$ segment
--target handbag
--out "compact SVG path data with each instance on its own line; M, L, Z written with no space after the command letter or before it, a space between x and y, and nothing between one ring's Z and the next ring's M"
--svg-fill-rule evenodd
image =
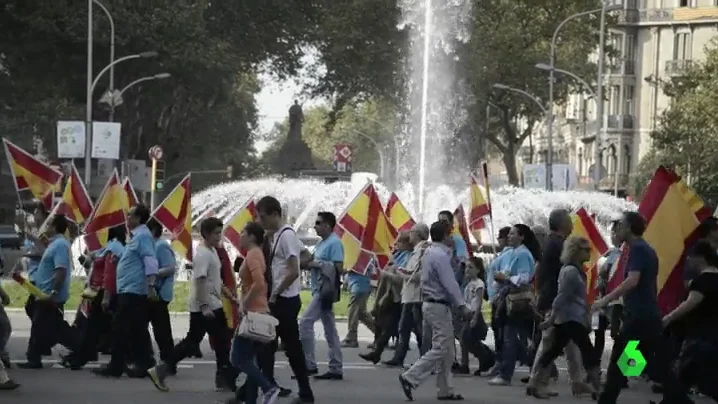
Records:
M253 312L247 312L242 319L237 329L236 336L245 338L262 343L268 343L274 341L276 338L276 327L279 323L277 319L269 314Z
M534 293L529 286L525 286L509 291L506 297L506 303L507 315L510 317L524 316L532 313L533 309L532 309L534 297Z

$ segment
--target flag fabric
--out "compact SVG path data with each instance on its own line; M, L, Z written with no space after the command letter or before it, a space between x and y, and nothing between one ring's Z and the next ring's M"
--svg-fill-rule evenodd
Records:
M221 277L224 286L228 288L231 292L236 293L237 285L235 274L233 270L233 264L226 249L223 246L216 248L216 250L222 266ZM233 329L238 325L239 317L239 311L237 305L230 299L223 294L222 297L223 309L227 323L229 329Z
M466 215L462 204L460 204L453 213L454 217L454 221L452 230L452 234L459 235L464 241L466 243L467 251L471 253L472 249L468 229L467 224Z
M643 238L655 250L659 260L659 269L657 282L658 304L662 314L665 315L679 305L685 293L683 278L685 251L698 240L697 230L701 222L711 216L711 212L700 197L690 188L682 178L675 173L661 166L657 169L642 198L638 211L646 219L647 226ZM612 290L622 282L625 276L626 265L630 247L622 247L622 255L616 270L609 280L608 289Z
M405 231L409 231L416 223L409 213L405 205L401 201L395 193L392 193L387 203L385 214L391 224L398 232Z
M17 192L29 190L35 198L41 201L48 212L52 209L53 203L54 193L59 190L60 184L63 174L38 159L19 147L4 138L3 139L6 155L14 180L15 187Z
M128 176L123 182L122 186L125 192L126 198L125 205L125 211L128 211L135 206L139 204L139 200L136 194L133 186Z
M180 255L191 261L192 257L191 218L191 174L187 174L183 180L171 191L165 199L155 210L152 216L170 232L172 236L172 248Z
M30 282L22 275L18 273L14 272L11 275L14 281L16 282L31 295L37 298L44 298L48 296L34 285Z
M78 225L83 224L90 216L94 209L92 202L79 174L74 164L72 164L70 175L66 183L61 203L62 207L59 212Z
M481 243L481 230L487 228L486 224L485 217L491 215L491 211L490 206L480 189L476 179L472 174L470 181L470 186L469 190L470 196L469 200L470 206L470 210L468 220L468 229L474 236L477 242Z
M608 247L605 241L601 235L594 221L585 209L581 208L578 211L571 215L573 224L573 231L570 236L578 236L587 239L591 248L590 259L585 265L583 269L587 276L586 280L587 288L587 303L592 305L596 298L597 293L596 288L596 283L598 275L598 259L608 251Z
M342 242L344 249L344 269L361 274L367 274L374 260L378 270L383 270L390 261L392 248L396 237L395 231L387 218L374 186L368 182L340 216L335 227L335 232ZM373 272L370 276L376 276Z
M109 178L89 218L86 220L84 230L86 247L90 253L105 247L108 241L109 229L116 226L126 224L126 213L124 209L126 198L125 192L120 182L119 176L116 169Z
M257 216L256 206L253 200L250 199L241 207L225 225L223 232L224 237L238 252L241 257L245 257L246 253L245 249L241 248L240 241L240 235L244 228L247 224L256 220Z

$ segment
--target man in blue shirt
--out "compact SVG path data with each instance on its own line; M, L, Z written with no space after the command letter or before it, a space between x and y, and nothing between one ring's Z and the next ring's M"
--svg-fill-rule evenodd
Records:
M367 310L367 305L369 297L372 291L371 279L370 275L374 272L374 266L372 263L364 275L348 269L345 279L350 297L348 305L347 334L342 342L342 347L349 348L358 348L358 340L357 336L359 321L373 332L375 332L375 327L373 319Z
M147 206L140 204L131 209L127 218L127 225L131 233L131 237L117 265L116 274L116 309L113 321L114 336L112 346L112 355L109 364L95 371L99 376L119 378L127 370L129 377L144 377L146 370L154 366L154 358L150 350L148 324L149 298L156 295L156 280L158 269L154 237L146 225L150 218L150 211ZM126 368L128 357L133 360L135 367Z
M42 368L41 355L58 342L71 350L77 349L78 337L64 319L63 312L63 307L69 296L70 281L72 268L71 261L70 243L64 236L68 226L68 221L64 215L55 215L50 221L46 234L49 243L42 256L34 276L34 284L44 295L36 298L32 315L32 324L27 353L27 362L19 364L20 368L37 369Z
M157 299L150 299L149 306L149 321L152 325L155 341L159 350L161 361L167 361L174 347L169 310L168 307L173 297L173 290L177 265L175 255L168 240L162 240L163 226L153 218L146 224L155 239L155 249L158 266L158 270L157 279L155 287L157 295ZM176 369L170 369L170 373L176 373Z
M326 380L343 380L343 361L340 341L336 327L333 305L340 298L340 276L343 272L344 253L341 241L334 232L336 221L335 215L330 212L319 212L314 227L317 235L323 239L315 246L312 261L302 264L302 269L311 270L311 277L312 299L300 319L299 328L300 337L309 373L318 373L317 365L315 357L315 342L314 325L316 321L321 320L329 348L329 371L323 374L316 375L315 379Z

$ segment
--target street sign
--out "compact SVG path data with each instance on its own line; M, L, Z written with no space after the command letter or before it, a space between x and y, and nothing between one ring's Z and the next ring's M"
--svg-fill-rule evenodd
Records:
M143 192L150 192L150 169L144 160L127 159L124 174L129 178L136 190Z
M161 160L163 157L163 149L158 145L154 145L156 146L152 146L149 150L149 157L152 159L157 160Z

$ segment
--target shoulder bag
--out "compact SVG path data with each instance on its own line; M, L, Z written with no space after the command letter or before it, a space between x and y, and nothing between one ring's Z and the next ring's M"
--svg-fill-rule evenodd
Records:
M262 343L268 343L273 342L276 338L276 327L279 323L277 319L269 314L254 312L246 312L237 328L236 336L245 338Z

